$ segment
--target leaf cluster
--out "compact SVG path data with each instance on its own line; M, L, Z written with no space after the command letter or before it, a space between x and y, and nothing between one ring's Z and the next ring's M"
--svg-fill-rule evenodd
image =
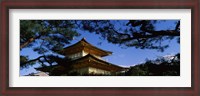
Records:
M176 55L172 57L174 58L169 60L165 58L158 58L155 60L147 60L145 63L141 64L131 67L129 71L125 74L129 76L131 75L134 76L180 76L180 54L176 54Z
M38 58L33 59L29 59L28 57L20 55L20 66L21 68L25 68L29 66L27 65L32 65L37 63L38 62L43 65L44 65L44 61L51 64L51 63L47 58L49 57L45 54L50 54L51 56L54 52L55 54L65 46L71 42L74 38L80 36L80 35L75 29L75 27L73 23L72 25L72 21L66 20L20 20L20 47L21 51L25 48L31 48L40 55Z
M82 30L86 30L92 33L100 34L103 39L105 39L109 42L114 44L118 44L121 46L129 47L133 47L143 49L154 49L163 52L164 50L165 49L169 47L168 44L163 44L162 42L167 40L171 40L175 38L177 38L177 42L179 42L180 30L180 21L178 20L173 21L175 22L175 23L171 29L170 31L169 29L157 30L156 27L159 26L166 26L161 23L162 22L167 22L164 20L83 20L79 22L81 22L81 26L80 26Z

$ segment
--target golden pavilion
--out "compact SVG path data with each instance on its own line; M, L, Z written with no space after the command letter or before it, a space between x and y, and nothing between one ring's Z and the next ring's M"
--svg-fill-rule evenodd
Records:
M67 63L73 66L71 67L70 71L71 73L75 72L81 75L115 75L126 70L122 67L117 65L112 64L102 59L102 57L104 57L112 54L112 52L100 49L95 46L94 46L86 41L84 37L83 39L82 39L78 42L72 45L65 48L62 51L58 52L71 60L65 63ZM42 68L37 68L37 70L44 71Z

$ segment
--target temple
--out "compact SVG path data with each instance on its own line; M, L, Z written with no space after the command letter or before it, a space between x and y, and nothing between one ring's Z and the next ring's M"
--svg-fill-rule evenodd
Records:
M102 57L107 56L112 54L112 52L100 49L95 46L94 46L86 41L84 37L83 39L82 39L78 42L72 45L65 48L58 53L61 54L70 59L71 60L65 63L69 65L73 65L72 66L70 70L70 73L77 73L80 75L116 75L124 71L126 69L122 67L114 64L112 64L102 59ZM37 68L37 70L44 71L44 69L42 68Z

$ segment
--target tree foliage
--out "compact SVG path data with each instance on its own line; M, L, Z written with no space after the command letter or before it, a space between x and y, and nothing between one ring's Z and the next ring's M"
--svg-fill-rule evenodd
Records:
M114 44L117 44L128 47L133 47L143 49L155 49L159 51L165 51L163 50L169 47L169 45L168 44L164 44L163 41L170 40L176 38L178 43L180 40L180 21L178 20L173 21L177 24L171 26L173 27L169 29L163 29L159 30L155 28L159 23L161 24L161 25L158 26L166 26L162 24L161 23L166 21L162 20L86 20L84 21L80 21L81 23L81 25L80 25L83 30L88 30L89 32L93 32L97 34L99 34L105 39Z
M138 76L179 76L180 74L180 54L176 54L175 56L170 56L170 59L165 57L159 58L158 58L155 60L147 60L145 63L141 64L131 67L129 71L125 74L127 75Z
M31 65L32 63L37 61L43 65L44 65L45 62L51 64L51 63L48 58L50 56L45 56L49 53L52 52L56 52L63 48L65 46L70 43L71 40L73 40L73 38L80 35L75 29L75 27L70 21L66 20L21 20L20 23L20 47L21 51L25 48L31 48L40 55L40 56L34 59L30 60L25 56L20 56L20 62L21 66L19 67L23 68L27 66L27 65ZM52 53L51 55L53 56Z

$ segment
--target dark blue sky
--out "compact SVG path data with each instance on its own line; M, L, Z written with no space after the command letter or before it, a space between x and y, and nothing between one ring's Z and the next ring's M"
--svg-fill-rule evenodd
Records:
M113 53L112 55L104 57L104 61L105 60L111 63L122 66L126 66L126 67L141 63L141 62L145 62L146 59L155 59L160 56L171 55L173 55L177 53L180 53L180 45L178 44L176 39L170 41L165 41L162 43L169 43L169 48L167 48L164 52L160 52L156 50L148 49L137 49L133 47L123 48L121 46L112 44L107 42L106 40L103 40L99 38L99 35L95 35L97 34L81 31L80 30L81 35L80 37L74 38L70 45L71 45L77 42L83 38L83 37L86 38L87 41L95 46L96 46L103 49L104 50L112 51ZM175 24L175 21L173 20L167 20L167 21L160 23L159 22L156 26L156 30L171 29L173 29ZM37 58L39 55L35 52L31 51L33 50L29 48L25 48L19 53L22 55L28 55L30 59ZM36 67L39 65L36 65L27 69L24 69L20 71L20 75L25 75L34 72L36 72L34 68L32 67ZM101 45L100 43L101 41ZM68 44L67 46L69 46Z

